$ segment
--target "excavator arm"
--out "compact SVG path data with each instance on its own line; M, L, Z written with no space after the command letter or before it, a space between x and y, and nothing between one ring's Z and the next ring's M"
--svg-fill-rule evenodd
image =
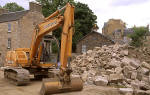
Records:
M34 58L36 58L39 53L40 55L40 48L39 50L40 44L42 41L43 36L50 32L51 32L56 29L60 27L61 26L63 26L63 29L61 35L61 53L60 60L61 66L62 68L66 68L68 60L70 59L72 50L72 37L73 33L74 17L74 7L68 3L66 6L59 10L58 10L51 15L49 17L45 18L45 21L39 24L34 31L34 32L31 44L30 61L31 64L35 63L38 64L37 59ZM59 15L59 13L64 9L65 9L64 16ZM39 56L38 60L40 58Z
M79 78L71 78L71 74L72 70L70 67L70 63L72 50L72 37L74 29L74 6L68 3L66 6L59 10L58 10L48 17L44 19L46 20L38 25L37 26L34 32L34 35L32 41L30 55L30 62L33 66L33 64L39 66L41 51L42 53L42 47L40 44L42 41L43 36L52 31L60 27L60 26L64 26L63 27L61 35L61 44L60 57L60 61L61 67L60 65L59 73L56 78L45 81L43 83L41 90L41 94L44 95L61 92L69 91L82 90L83 86L82 84L82 80ZM60 15L60 12L65 8L64 15Z
M34 32L31 44L30 60L30 62L31 64L36 63L38 66L39 62L38 64L37 59L35 59L37 54L40 54L40 52L38 51L40 44L42 41L43 36L50 32L51 32L59 27L63 24L63 18L64 20L63 16L57 16L57 17L47 20L38 25L34 31Z
M41 31L40 36L39 38L46 33L48 32L45 32L51 30L51 31L55 29L62 24L63 28L61 35L61 44L60 61L61 65L60 67L60 71L57 77L57 78L50 79L45 81L43 81L42 87L40 93L41 91L41 95L45 95L57 93L61 92L76 91L82 90L83 86L82 81L80 78L72 78L71 75L72 69L70 68L70 64L72 49L72 37L74 29L74 6L73 6L68 3L63 9L65 8L64 16L58 16L58 20L53 20L51 23L47 24L42 28L41 29L45 30L44 28L44 27L48 27L50 28L45 31ZM47 18L46 19L47 22L50 18L57 16L55 15L60 13L60 11L59 10ZM57 21L61 22L57 24L55 24ZM55 23L54 24L53 26L52 22ZM52 26L51 28L48 26L51 26L51 24ZM42 26L45 24L41 25ZM38 42L37 44L39 44Z

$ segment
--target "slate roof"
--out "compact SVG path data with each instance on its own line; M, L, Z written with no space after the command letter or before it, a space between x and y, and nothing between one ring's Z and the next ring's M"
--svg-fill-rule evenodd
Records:
M124 36L127 36L135 32L134 31L132 28L127 28L129 29L124 29Z
M93 33L97 33L97 34L102 36L103 37L107 39L113 43L115 43L113 40L106 36L98 32L93 31L91 32L90 32L86 35L82 37L82 38L77 41L77 43L84 39L85 38Z
M4 22L15 21L19 19L25 15L29 10L26 10L22 11L12 12L1 14L0 17L0 23Z
M150 36L150 32L149 33L148 31L147 36Z

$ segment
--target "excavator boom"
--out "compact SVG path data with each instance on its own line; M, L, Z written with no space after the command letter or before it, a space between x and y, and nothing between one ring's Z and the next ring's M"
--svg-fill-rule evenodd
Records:
M37 60L33 58L37 55L38 51L37 53L40 44L42 41L43 36L59 27L62 25L63 17L64 16L59 16L53 19L47 20L42 23L38 25L34 32L34 35L32 36L34 36L32 40L31 46L30 59L31 59L30 62L31 64L35 63L38 65L38 63L36 63L36 61Z

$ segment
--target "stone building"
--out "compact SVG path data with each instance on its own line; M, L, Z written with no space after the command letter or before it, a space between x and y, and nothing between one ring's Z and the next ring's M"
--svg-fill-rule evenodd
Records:
M119 39L121 36L122 38L122 36L124 32L124 30L126 27L125 23L121 20L119 19L111 19L107 22L105 22L102 30L102 34L111 38L111 39L115 39L115 38ZM117 35L115 35L116 32Z
M36 25L42 21L43 21L44 17L41 12L41 5L31 2L29 4L29 10L28 10L13 12L4 11L4 9L0 9L0 64L3 64L5 61L5 57L6 53L8 50L12 50L18 48L28 48L30 47L33 31Z
M107 37L103 35L100 33L93 31L89 33L78 41L76 47L76 52L79 53L83 53L87 51L87 50L91 50L95 47L100 47L104 45L110 45L115 43Z
M0 9L0 14L7 13L9 12L7 9L1 8Z
M110 19L108 22L104 23L103 29L102 30L102 34L108 37L116 43L123 44L129 44L131 42L131 38L129 38L129 35L133 33L134 33L133 28L126 28L126 26L124 22L122 20L118 19ZM150 37L150 33L148 32L146 35L146 39L148 39L149 41ZM147 27L144 28L149 30L149 26L148 24ZM134 27L136 27L135 25Z
M124 30L123 28L123 33L120 33L122 32L117 30L113 32L113 36L112 40L116 43L123 44L127 44L131 42L131 38L130 40L129 35L133 33L134 32L132 28L125 28Z

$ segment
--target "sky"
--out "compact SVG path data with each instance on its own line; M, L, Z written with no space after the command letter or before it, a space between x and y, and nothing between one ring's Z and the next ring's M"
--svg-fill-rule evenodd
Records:
M101 32L104 24L104 22L106 22L110 19L122 19L122 21L126 23L128 28L135 26L133 25L140 26L148 26L146 25L150 24L150 0L76 0L74 1L79 2L77 1L87 4L92 11L93 11L96 16L97 14L97 23L99 27L98 33L99 32ZM0 0L0 5L3 6L7 3L11 2L15 2L20 5L24 7L26 9L28 9L28 2L31 1L35 1L33 0Z

